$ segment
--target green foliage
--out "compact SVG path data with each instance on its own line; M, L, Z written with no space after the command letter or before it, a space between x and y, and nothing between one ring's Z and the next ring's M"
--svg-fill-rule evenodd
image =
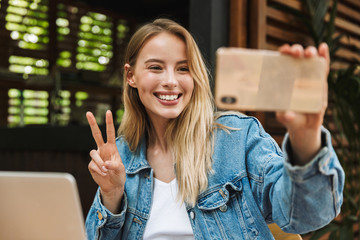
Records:
M360 158L360 102L360 65L353 65L346 69L343 69L332 73L329 78L329 87L332 91L334 99L334 111L337 128L338 127L342 134L335 139L339 147L337 152L341 161L346 174L346 184L344 192L344 201L342 209L342 215L344 218L338 223L341 227L342 234L349 234L349 236L355 236L353 229L354 224L359 224L360 208L360 173L358 161ZM347 141L344 143L343 138Z
M333 221L328 225L312 234L311 240L320 239L324 234L329 234L329 239L352 239L360 234L354 231L355 224L360 225L360 172L358 160L360 159L360 73L360 63L355 63L347 68L339 70L332 70L329 75L328 81L329 87L329 93L333 100L334 121L341 134L332 135L338 146L336 150L345 172L346 176L346 180L344 192L344 201L342 207L341 217ZM335 23L338 0L332 0L332 5L330 10L330 0L300 0L304 11L300 11L284 5L278 4L272 6L292 14L300 23L304 25L317 47L321 42L325 42L329 45L331 61L337 50L341 47L340 41L343 35L335 35ZM329 19L325 21L326 12L329 12Z

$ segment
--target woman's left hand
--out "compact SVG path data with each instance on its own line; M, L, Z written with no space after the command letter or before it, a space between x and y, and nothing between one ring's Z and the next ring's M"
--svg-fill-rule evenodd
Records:
M324 88L323 107L319 113L302 113L290 111L280 112L276 113L277 120L287 128L292 149L292 163L296 165L304 165L310 161L319 151L321 147L321 127L323 123L324 116L327 106L327 81ZM308 47L305 50L300 44L295 44L291 46L287 44L280 47L279 50L281 53L290 55L297 58L310 58L315 56L319 56L325 58L327 67L323 70L328 74L330 61L329 50L326 43L321 43L318 49L312 46Z

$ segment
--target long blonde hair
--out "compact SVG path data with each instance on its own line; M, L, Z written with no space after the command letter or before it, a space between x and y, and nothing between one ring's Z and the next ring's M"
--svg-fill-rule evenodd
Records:
M213 98L209 82L208 72L201 54L191 34L183 27L175 22L168 19L158 19L143 26L131 37L125 56L125 62L134 68L139 53L143 45L152 37L163 32L174 34L184 41L186 47L189 69L194 81L194 89L189 103L178 117L169 121L165 134L165 138L171 151L175 166L176 176L179 187L179 198L194 207L200 192L205 190L208 184L208 175L212 169L212 162L211 158L213 151L213 145L212 134L214 123L214 111ZM125 111L118 133L124 136L132 152L136 150L142 137L146 134L146 137L151 139L150 132L151 124L144 107L140 100L137 89L130 86L127 81L127 72L124 72L123 81L124 90L123 94Z

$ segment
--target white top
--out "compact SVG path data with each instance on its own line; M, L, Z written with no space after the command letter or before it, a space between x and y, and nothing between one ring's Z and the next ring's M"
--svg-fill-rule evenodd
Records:
M155 239L160 240L176 239L179 240L193 240L194 238L192 229L188 215L184 204L177 200L178 187L176 178L169 183L166 183L154 178L154 185L152 207L151 206L150 216L147 222L143 238L145 240Z

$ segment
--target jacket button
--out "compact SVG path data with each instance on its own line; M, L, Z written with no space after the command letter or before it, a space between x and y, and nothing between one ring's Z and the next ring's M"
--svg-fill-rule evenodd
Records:
M195 215L194 211L191 211L190 213L190 217L193 221L195 217Z
M222 212L226 212L227 210L227 205L225 204L226 205L223 205L218 209Z
M100 221L104 218L103 217L100 211L98 209L97 214L98 214L98 218Z

